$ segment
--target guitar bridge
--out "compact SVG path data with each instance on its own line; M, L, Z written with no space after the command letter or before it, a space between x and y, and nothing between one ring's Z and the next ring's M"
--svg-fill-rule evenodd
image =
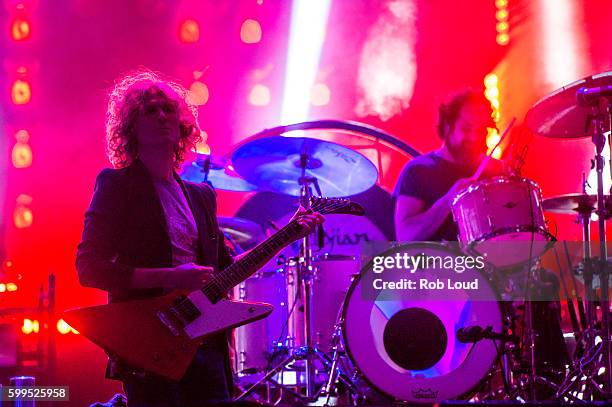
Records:
M158 311L156 315L157 315L158 319L166 326L173 335L178 337L180 334L178 329L172 322L168 315L163 311Z

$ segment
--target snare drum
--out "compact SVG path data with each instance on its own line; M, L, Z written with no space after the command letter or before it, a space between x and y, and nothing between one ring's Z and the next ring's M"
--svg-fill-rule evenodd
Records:
M554 237L548 232L542 209L540 188L534 181L524 178L499 176L477 182L458 193L452 204L452 214L459 228L459 240L472 253L485 256L487 261L497 267L516 265L543 254Z
M372 299L365 297L362 292L365 279L357 276L352 283L343 306L343 339L349 358L357 369L372 386L395 399L412 403L433 403L462 396L482 382L492 367L496 358L495 346L490 340L484 340L474 343L460 343L455 334L459 328L476 325L490 327L496 332L502 332L502 313L498 302L492 300L476 301L470 291L460 290L446 301L421 299L412 301L405 293L392 299L379 297ZM423 254L433 256L457 256L462 254L448 250L446 246L435 243L405 245L402 250L412 256ZM478 278L482 283L478 297L494 299L497 295L476 268L463 271L470 278Z

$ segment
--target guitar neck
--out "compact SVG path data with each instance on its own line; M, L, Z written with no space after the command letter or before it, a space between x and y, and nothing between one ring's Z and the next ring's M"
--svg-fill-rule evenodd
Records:
M222 299L230 289L246 279L253 274L261 267L263 263L269 259L270 255L276 253L292 241L298 235L300 228L298 221L292 221L261 243L251 250L239 260L215 275L201 290L212 302L216 302Z

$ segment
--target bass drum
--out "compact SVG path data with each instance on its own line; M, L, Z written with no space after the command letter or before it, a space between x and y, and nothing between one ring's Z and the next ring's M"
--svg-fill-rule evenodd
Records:
M429 300L420 293L420 300L410 300L406 293L388 296L383 300L380 294L374 300L364 295L362 284L364 279L356 277L351 285L342 310L344 318L343 339L350 360L372 386L378 390L395 399L412 403L432 403L461 397L481 383L492 367L497 356L494 344L487 340L467 344L457 341L456 332L459 328L475 325L484 327L491 326L493 331L500 332L502 328L502 315L498 301L473 300L471 292L461 289L456 290L456 295L446 301ZM452 251L441 244L426 243L405 246L401 249L409 255L458 256L463 255ZM467 269L462 273L479 279L480 283L478 298L496 298L495 293L479 271Z

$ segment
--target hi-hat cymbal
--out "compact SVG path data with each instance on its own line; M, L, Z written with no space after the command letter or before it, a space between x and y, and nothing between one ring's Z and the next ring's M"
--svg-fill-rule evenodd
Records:
M219 228L233 239L236 243L242 247L250 247L264 240L266 237L262 228L259 224L250 220L236 217L226 217L218 216Z
M528 111L525 121L529 129L538 135L553 138L578 138L589 137L587 121L593 110L587 106L580 106L577 100L577 92L582 88L592 88L612 85L612 71L587 77L567 85L557 90L540 100Z
M256 191L258 187L248 182L241 177L227 165L227 160L221 157L213 156L209 156L202 154L197 154L197 158L192 162L185 164L180 175L182 179L197 183L208 182L216 189L241 192Z
M575 193L573 194L569 194L552 197L543 200L543 209L548 212L563 214L582 214L595 212L597 207L597 195L592 195ZM608 209L610 206L610 195L606 195L604 198Z
M300 196L300 181L302 177L302 166L305 166L305 177L317 179L322 195L339 197L354 195L367 190L377 182L378 172L374 164L358 152L338 144L313 138L272 136L253 140L245 143L235 150L231 159L236 171L249 182L263 189L294 196Z

